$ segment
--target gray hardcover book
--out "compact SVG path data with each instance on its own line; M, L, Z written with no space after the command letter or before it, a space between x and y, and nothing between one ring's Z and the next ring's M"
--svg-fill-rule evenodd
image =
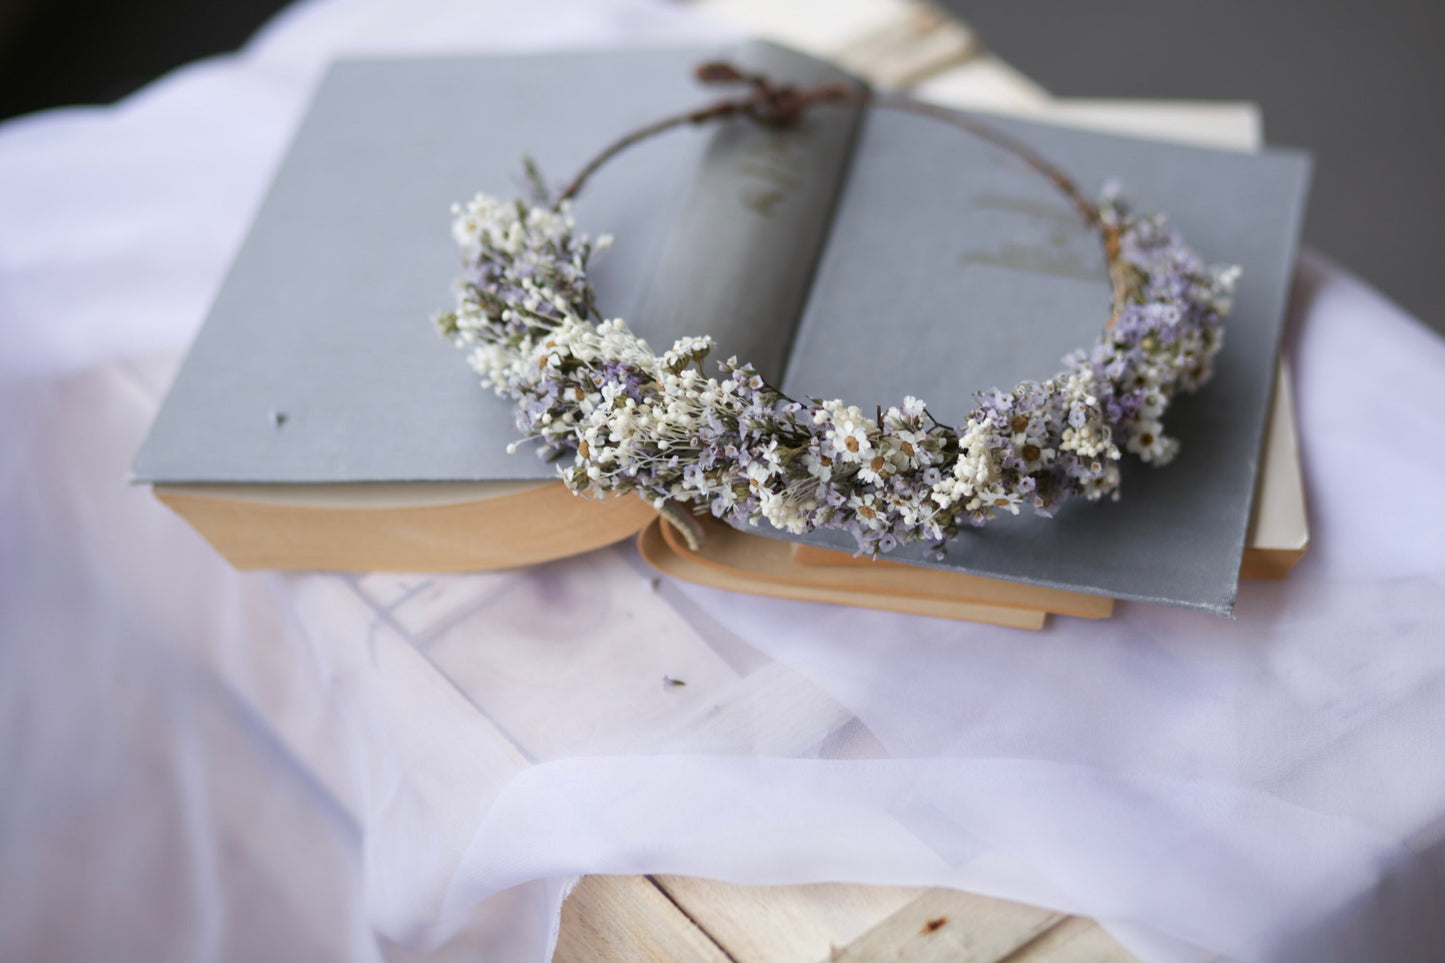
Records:
M448 228L450 205L477 192L518 193L518 157L527 152L559 182L619 133L715 97L690 81L692 66L720 53L797 84L846 79L832 67L772 44L752 43L739 48L339 62L329 72L132 470L135 481L162 483L299 483L516 480L552 477L554 469L526 453L506 454L514 433L507 403L480 389L458 351L429 331L428 317L448 305L457 259ZM624 317L657 347L685 334L711 334L794 396L841 397L866 409L918 395L945 421L963 422L974 390L1052 376L1066 350L1090 344L1107 318L1109 293L1097 240L1050 185L1009 156L933 120L883 111L831 107L811 113L797 130L767 131L741 121L652 139L605 167L577 205L582 228L618 238L593 273L603 314ZM1143 210L1165 210L1205 258L1241 264L1244 272L1214 381L1171 407L1168 425L1184 446L1174 463L1156 471L1127 458L1121 503L1068 505L1054 520L1008 516L953 540L942 563L904 549L892 557L978 574L1226 613L1233 607L1309 172L1308 158L1290 151L1245 155L991 119L1071 172L1088 194L1117 178ZM849 536L829 532L803 540L851 549Z

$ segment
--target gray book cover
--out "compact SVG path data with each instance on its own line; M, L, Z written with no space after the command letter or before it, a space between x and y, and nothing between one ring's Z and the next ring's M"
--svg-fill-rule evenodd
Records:
M338 62L327 74L222 289L132 469L135 481L173 483L284 483L513 480L553 477L553 468L524 452L505 453L514 435L508 404L481 389L459 352L429 331L428 317L449 304L456 263L447 210L477 192L518 194L518 158L527 152L558 182L621 132L716 97L690 80L693 65L720 53L800 85L843 78L834 68L771 44L734 48ZM1108 316L1108 288L1096 240L1053 188L1010 156L935 121L883 111L828 107L781 133L738 122L655 138L603 168L576 208L582 228L618 239L594 264L600 306L661 347L682 335L712 333L726 355L750 359L791 396L841 397L866 409L919 395L945 420L963 421L974 390L1052 376L1066 351L1092 343ZM1299 153L1238 154L991 119L1072 173L1088 194L1115 178L1142 209L1166 211L1202 256L1245 268L1214 381L1171 407L1168 425L1184 446L1174 463L1156 471L1126 457L1121 503L1068 505L1054 520L1010 516L953 540L942 563L904 549L891 557L1026 582L1228 613L1236 590L1310 165ZM850 549L848 536L823 533L805 540Z

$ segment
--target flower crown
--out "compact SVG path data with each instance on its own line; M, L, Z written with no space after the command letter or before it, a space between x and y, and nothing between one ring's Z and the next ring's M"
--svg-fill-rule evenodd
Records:
M1163 416L1176 393L1194 391L1210 378L1239 268L1206 266L1158 216L1136 215L1112 188L1095 204L1085 199L1068 176L1025 145L970 118L916 101L873 99L876 105L931 116L982 138L1023 160L1067 196L1103 245L1112 287L1112 312L1096 343L1065 356L1062 370L1047 380L979 391L963 426L940 424L917 397L870 415L845 401L788 398L747 364L729 357L711 377L703 364L716 345L709 336L687 337L658 355L620 319L602 319L587 275L590 257L611 242L577 233L569 203L596 169L629 145L674 127L733 116L785 128L817 104L862 102L868 93L839 83L798 90L723 64L705 64L697 72L702 82L747 85L748 93L648 125L609 145L552 201L531 162L526 163L535 198L504 201L482 194L454 210L453 232L464 264L455 309L436 318L441 332L466 349L484 385L515 402L518 429L553 461L570 490L586 495L636 491L666 515L695 547L700 534L689 513L756 525L761 518L792 534L837 528L853 534L860 553L876 554L919 541L938 549L966 525L977 526L1026 504L1045 517L1067 499L1119 499L1121 446L1149 464L1164 465L1180 446L1164 433Z

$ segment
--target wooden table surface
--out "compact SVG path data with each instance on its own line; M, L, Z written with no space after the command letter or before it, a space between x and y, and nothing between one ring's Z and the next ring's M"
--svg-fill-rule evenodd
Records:
M791 886L744 886L688 877L591 876L583 878L566 901L554 963L616 963L653 960L674 963L815 963L826 961L865 963L1127 963L1135 959L1095 922L1031 906L952 890L834 884Z

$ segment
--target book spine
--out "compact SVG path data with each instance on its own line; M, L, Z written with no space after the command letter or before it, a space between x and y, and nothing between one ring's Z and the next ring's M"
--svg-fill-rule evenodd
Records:
M660 352L681 336L709 334L718 342L717 357L751 361L763 377L776 384L780 378L845 179L862 112L854 105L830 105L807 113L795 128L769 129L744 119L724 121L711 133L695 179L673 224L641 298L635 326ZM751 41L731 55L739 68L801 87L836 81L858 83L835 67L773 44Z

